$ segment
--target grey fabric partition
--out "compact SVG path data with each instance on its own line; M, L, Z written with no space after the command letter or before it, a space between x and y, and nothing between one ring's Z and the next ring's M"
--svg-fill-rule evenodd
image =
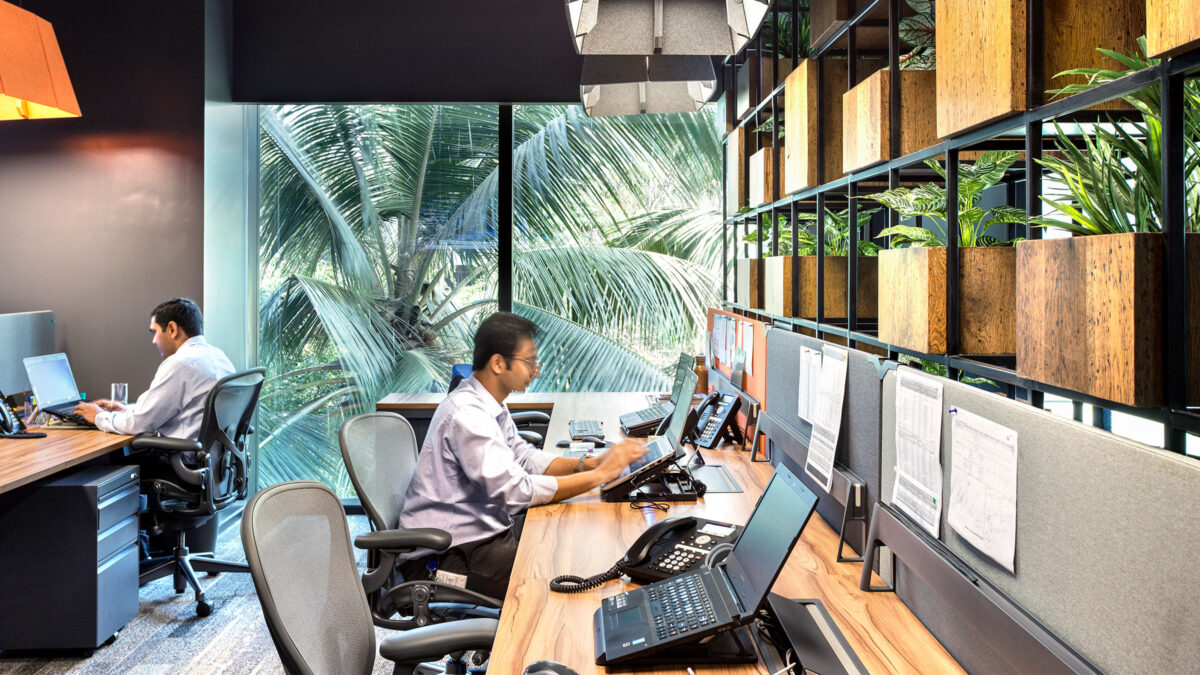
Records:
M1098 667L1109 672L1194 672L1200 663L1200 642L1193 633L1200 620L1200 587L1194 581L1193 567L1200 556L1200 461L1146 446L944 378L933 378L943 383L942 463L944 476L941 539L947 547ZM964 409L1016 430L1019 435L1015 574L1008 572L961 539L946 523L950 489L951 407ZM936 589L928 589L897 560L895 585L903 600L969 671L994 672L1003 669L966 622L938 603ZM882 501L890 504L895 476L895 373L889 373L883 381L882 450Z
M798 416L799 362L802 347L820 350L830 343L780 329L771 329L766 334L768 369L767 373L765 410L771 422L790 432L785 434L767 432L775 448L782 450L807 486L819 496L817 512L836 530L841 529L844 507L803 472L812 425ZM847 469L865 483L868 491L863 501L867 509L880 496L880 428L881 374L885 367L880 357L848 348L847 389L835 462L839 469ZM847 541L861 554L859 541L865 534L863 522L852 522L845 533ZM772 425L762 424L765 431Z

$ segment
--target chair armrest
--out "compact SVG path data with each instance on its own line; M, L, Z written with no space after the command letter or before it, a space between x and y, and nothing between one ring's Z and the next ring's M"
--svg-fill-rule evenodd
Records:
M410 664L438 660L451 653L469 650L490 650L495 639L499 621L492 619L468 619L464 620L429 625L412 629L387 637L379 645L379 654L395 663Z
M135 451L150 451L174 453L191 452L199 452L203 446L197 441L189 439L153 436L137 436L130 442L130 448Z
M548 424L550 420L550 416L545 413L537 411L523 411L510 414L514 424L522 424L539 423Z
M392 550L397 549L429 549L435 551L443 551L449 548L451 541L451 537L449 533L443 530L434 528L414 528L379 531L357 536L354 540L355 547L362 549Z

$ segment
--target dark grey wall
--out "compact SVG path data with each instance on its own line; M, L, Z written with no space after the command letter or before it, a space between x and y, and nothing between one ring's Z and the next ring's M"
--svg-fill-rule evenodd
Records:
M48 308L56 311L59 346L69 354L81 388L90 396L106 396L110 381L129 381L131 398L146 388L160 359L147 334L148 311L162 299L184 294L202 302L204 30L201 0L122 0L79 2L24 0L23 7L52 22L84 117L75 119L0 122L0 197L3 243L0 247L0 313Z

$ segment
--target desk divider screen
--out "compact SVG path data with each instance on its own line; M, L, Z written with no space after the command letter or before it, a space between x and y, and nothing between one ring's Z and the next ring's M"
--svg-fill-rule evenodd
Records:
M772 329L766 335L767 372L765 413L760 420L760 427L777 449L783 450L793 468L805 484L818 495L818 513L860 554L868 522L850 520L846 522L846 531L842 531L845 509L843 488L847 480L865 484L866 489L861 502L862 512L869 515L870 506L880 495L880 431L882 376L889 364L877 356L848 348L847 390L842 413L842 424L835 460L834 495L828 494L803 472L812 425L798 416L799 364L802 346L821 351L829 343L788 331Z
M1194 579L1200 546L1196 523L1200 523L1200 461L1147 446L945 378L932 378L944 384L942 423L943 491L941 541L962 560L1097 667L1107 672L1194 672L1200 660L1200 643L1193 632L1200 623L1200 590ZM948 525L951 461L951 408L967 410L1018 432L1016 572L1012 574L966 542ZM901 598L969 672L1004 672L1008 659L972 629L969 618L945 607L936 589L928 588L897 559L894 584ZM891 505L895 476L896 373L888 373L883 382L882 453L882 496Z

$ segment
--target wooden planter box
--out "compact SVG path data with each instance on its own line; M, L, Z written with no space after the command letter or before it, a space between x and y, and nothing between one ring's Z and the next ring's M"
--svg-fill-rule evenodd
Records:
M763 98L771 92L772 88L774 66L774 58L768 55L761 58L757 57L748 58L744 63L736 69L735 77L736 81L736 117L740 120ZM783 84L793 69L793 60L789 58L779 58L779 76L773 80L779 84ZM756 62L761 62L761 85L757 95L752 97L752 81L754 73L754 66Z
M746 146L745 127L740 127L729 135L726 145L725 164L725 218L732 217L741 208L748 205L748 194L742 160L744 150Z
M946 247L885 249L879 253L879 339L887 343L927 353L947 354L946 297ZM1015 323L1015 250L1010 247L978 247L960 249L960 352L964 354L989 355L1013 354L1016 350Z
M847 257L826 256L824 260L825 269L824 282L824 317L828 319L845 319L847 315L847 290L848 280ZM877 317L878 295L878 257L859 256L857 260L858 276L857 314L859 319L873 319ZM813 256L800 256L800 281L801 285L800 308L800 318L816 319L817 258Z
M1200 46L1200 0L1146 0L1147 28L1146 32L1148 53L1152 57L1170 56Z
M1134 406L1158 406L1166 403L1162 356L1165 321L1162 310L1164 242L1161 234L1149 232L1025 241L1017 244L1017 270L1020 281L1017 291L1018 376ZM1187 234L1189 289L1189 405L1200 404L1200 325L1200 234Z
M828 40L835 32L860 11L864 3L850 0L810 0L810 45L815 48ZM873 25L856 27L856 41L858 49L886 49L888 45L887 20L887 2L880 2L867 18ZM901 3L901 16L909 16L915 12L906 3Z
M952 136L1026 109L1026 0L972 0L945 2L936 4L937 94L937 136ZM1044 40L1043 79L1045 89L1055 89L1083 78L1053 78L1058 73L1072 68L1095 67L1112 68L1114 63L1095 50L1099 47L1125 52L1137 49L1136 41L1146 25L1146 0L1047 0L1044 4ZM1111 108L1128 107L1119 100L1096 107ZM1162 21L1181 21L1176 14L1162 14Z
M777 316L792 317L792 299L793 287L797 280L797 266L793 264L793 259L791 255L767 257L763 259L764 289L764 300L763 307L765 312Z
M743 306L758 309L762 309L762 303L758 293L758 279L762 269L762 259L736 259L736 289L735 302Z
M842 167L847 172L896 158L890 154L890 89L891 71L885 68L876 72L847 92L842 98L843 144ZM900 156L906 155L938 143L935 108L936 75L934 71L900 71L901 93Z
M756 206L776 201L783 196L782 188L784 177L784 168L782 160L782 149L773 152L771 147L765 147L750 156L749 179L749 189L748 198L751 206ZM777 167L780 172L780 180L776 184L775 173Z
M818 152L817 99L817 61L805 59L787 78L785 88L785 135L784 140L786 181L783 190L789 194L818 184L823 180L818 171L820 157ZM842 108L840 98L845 89L847 75L845 61L828 59L825 62L824 122L824 183L842 177Z

